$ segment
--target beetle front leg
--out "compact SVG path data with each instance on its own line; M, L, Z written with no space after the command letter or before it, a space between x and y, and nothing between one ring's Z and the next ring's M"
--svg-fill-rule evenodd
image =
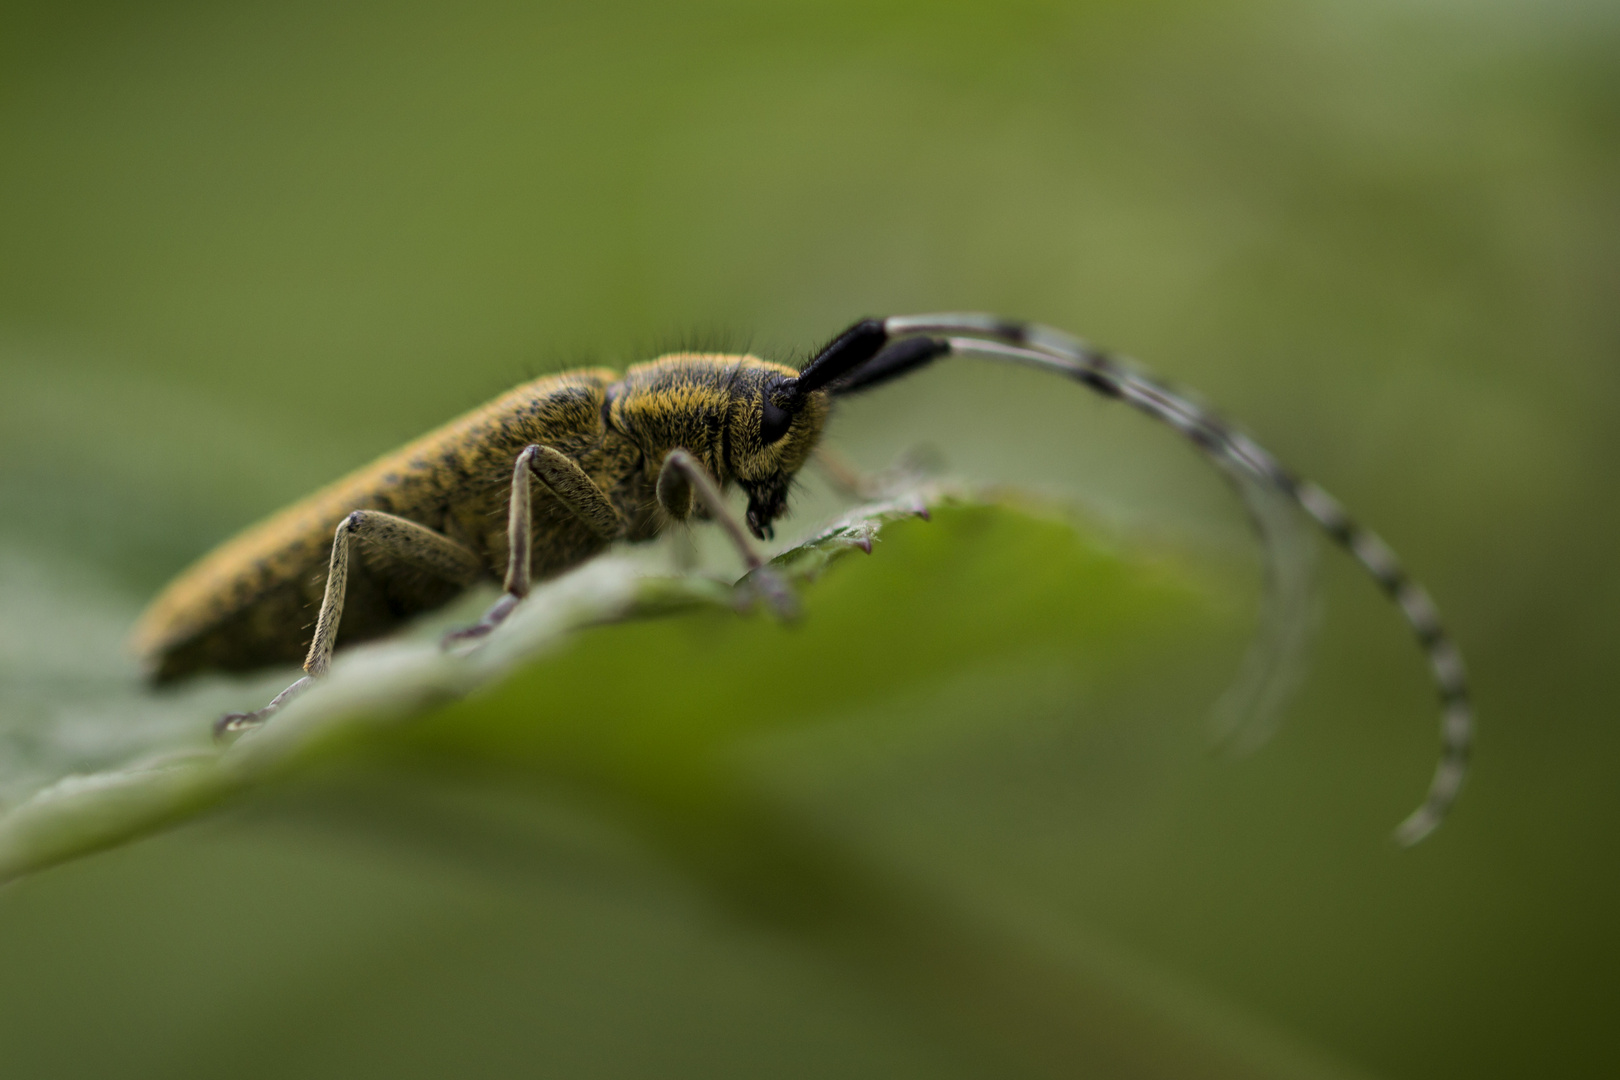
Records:
M462 641L482 638L503 622L531 589L531 555L532 533L531 478L540 480L558 500L600 536L612 540L624 530L621 517L608 498L576 462L550 446L530 445L519 455L514 468L508 514L509 557L503 595L475 625L447 634L442 643L446 648Z
M754 547L743 527L725 506L720 491L705 469L685 449L675 448L668 453L661 467L656 488L657 499L666 513L675 520L685 520L693 511L694 495L714 521L718 522L749 568L750 585L781 619L790 620L798 615L797 596L784 579L769 567Z

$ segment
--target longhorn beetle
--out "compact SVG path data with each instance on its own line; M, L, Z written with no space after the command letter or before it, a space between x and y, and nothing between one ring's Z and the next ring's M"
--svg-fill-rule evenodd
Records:
M173 581L150 605L135 630L133 644L156 682L208 667L241 670L303 658L304 675L259 711L222 717L220 730L239 730L261 721L327 671L341 624L345 643L379 636L414 614L441 606L467 586L504 572L504 593L476 625L450 635L447 642L480 638L499 625L530 590L531 581L580 564L616 541L655 538L667 522L707 516L720 524L751 570L750 585L780 616L792 616L795 595L770 569L721 499L732 483L747 493L746 527L758 540L771 538L793 480L818 443L833 400L892 380L945 356L970 356L1031 366L1067 377L1173 427L1253 498L1282 498L1299 507L1362 565L1402 611L1426 654L1442 700L1441 753L1426 799L1396 830L1399 842L1413 844L1438 825L1455 799L1466 771L1474 724L1464 666L1430 599L1378 537L1355 523L1323 488L1295 476L1252 440L1131 364L1051 328L978 314L940 314L861 320L839 334L800 370L745 355L679 353L630 367L622 377L604 368L566 372L527 383L282 511L223 545ZM306 611L319 604L312 633L306 633Z

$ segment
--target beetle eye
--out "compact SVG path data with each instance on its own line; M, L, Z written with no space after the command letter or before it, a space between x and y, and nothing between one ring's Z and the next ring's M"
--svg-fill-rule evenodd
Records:
M761 440L764 445L773 444L781 439L789 430L793 417L791 412L775 404L767 387L762 399L762 411L760 433Z

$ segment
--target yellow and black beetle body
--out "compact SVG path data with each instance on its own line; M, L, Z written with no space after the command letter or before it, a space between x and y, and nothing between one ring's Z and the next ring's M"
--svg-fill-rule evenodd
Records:
M1130 364L1051 328L972 313L863 319L841 333L799 371L750 356L677 353L615 373L594 368L534 380L309 497L225 544L172 583L141 617L134 645L158 681L206 668L241 670L303 658L306 675L258 712L224 717L226 729L257 723L327 670L341 624L344 642L371 638L447 601L478 580L504 578L505 593L482 620L449 640L478 638L498 625L529 590L532 577L555 574L589 559L615 541L652 539L670 521L706 515L724 528L752 571L750 586L784 617L794 610L793 595L763 562L722 501L721 490L734 484L748 493L747 530L763 540L785 508L789 487L818 444L833 399L900 377L942 356L971 356L1041 368L1127 404L1179 432L1236 484L1272 556L1271 593L1297 592L1298 573L1275 573L1286 560L1286 531L1299 509L1356 558L1400 608L1428 659L1442 700L1441 756L1426 800L1396 832L1404 844L1419 840L1441 821L1460 789L1472 742L1472 711L1463 664L1431 601L1376 535L1356 524L1321 487L1296 477L1247 436ZM1276 641L1293 636L1285 619Z
M681 447L723 486L736 483L749 493L752 516L762 533L783 508L789 482L810 454L826 416L826 393L815 394L786 431L768 446L760 437L763 385L795 376L795 370L747 356L685 354L631 368L622 379L605 368L568 372L527 383L295 504L223 545L171 584L151 605L136 630L135 647L159 681L207 668L242 670L304 659L310 647L313 614L322 602L336 529L358 511L390 516L422 526L460 547L470 557L442 564L360 534L363 557L349 563L340 640L353 643L386 633L414 615L441 606L477 580L500 577L510 562L508 519L514 463L528 445L547 447L569 459L605 496L615 515L606 529L578 513L549 484L536 485L531 497L530 559L534 576L547 577L590 559L616 539L643 540L655 537L672 513L656 499L658 477L669 451Z

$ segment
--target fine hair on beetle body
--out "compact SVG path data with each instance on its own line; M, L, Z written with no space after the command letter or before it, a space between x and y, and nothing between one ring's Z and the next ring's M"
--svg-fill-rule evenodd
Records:
M237 671L302 660L305 674L262 709L222 717L221 732L259 724L328 670L335 645L377 637L485 579L503 582L503 594L477 624L447 636L446 643L474 641L495 629L539 580L585 562L616 541L649 541L673 522L705 517L720 527L750 570L745 587L780 618L794 617L797 599L752 542L771 538L796 476L818 447L834 400L900 378L946 355L1038 367L1119 401L1176 430L1233 483L1268 549L1268 602L1275 608L1298 607L1293 530L1302 512L1355 558L1399 607L1427 657L1442 701L1441 755L1425 801L1396 829L1399 842L1413 844L1438 825L1458 795L1472 745L1473 715L1463 663L1426 592L1407 576L1387 544L1352 520L1323 489L1292 474L1247 436L1129 362L1047 327L977 313L860 319L796 369L746 354L679 350L618 373L601 367L575 370L532 380L298 502L230 540L183 573L152 602L134 630L133 647L159 683L209 668ZM1275 698L1283 681L1277 660L1296 639L1285 616L1250 652L1258 682L1253 701ZM727 509L722 492L735 485L748 497L742 522Z

